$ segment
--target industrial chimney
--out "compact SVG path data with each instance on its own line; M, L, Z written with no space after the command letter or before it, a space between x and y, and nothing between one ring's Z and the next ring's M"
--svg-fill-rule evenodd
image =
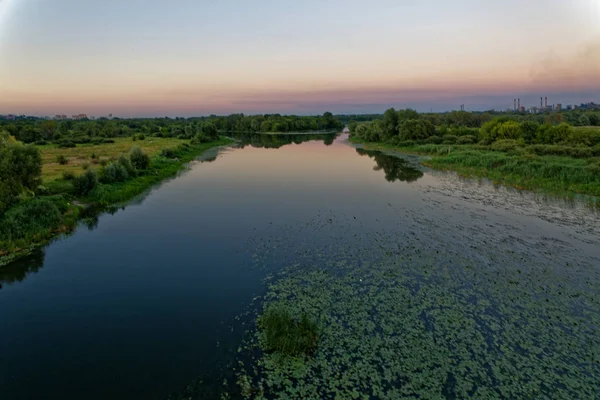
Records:
M543 108L543 99L544 98L540 97L540 112Z
M545 108L547 108L548 107L547 98L546 96L545 98Z
M513 110L516 111L517 109L517 99L514 99L514 105Z
M517 110L520 111L521 110L520 97L518 100L518 106Z

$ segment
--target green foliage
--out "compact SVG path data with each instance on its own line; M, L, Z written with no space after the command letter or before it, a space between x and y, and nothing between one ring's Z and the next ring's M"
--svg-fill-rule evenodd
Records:
M519 144L516 140L510 139L506 139L504 140L499 140L492 144L491 148L495 151L500 151L505 152L512 151L516 150L519 146Z
M0 218L0 241L5 247L7 243L18 240L43 234L50 230L56 229L61 222L61 217L68 207L66 201L61 197L44 197L46 198L33 199L10 209Z
M127 171L124 166L119 163L115 163L111 162L102 169L101 182L107 184L118 182L123 182L127 179L129 175Z
M477 139L475 136L471 135L464 135L466 136L461 136L457 138L456 144L463 145L471 144L475 144Z
M150 161L149 156L145 153L143 151L140 147L135 147L131 149L129 156L131 163L136 170L145 170L149 167Z
M288 310L281 308L268 308L258 321L258 327L262 330L264 339L264 349L267 351L272 351L289 356L298 356L302 354L312 355L315 352L318 344L319 334L317 324L309 319L307 315L303 313L299 319L295 319Z
M74 190L77 195L84 196L88 194L98 186L98 177L96 172L90 169L83 174L75 178L73 182Z
M39 150L31 145L24 145L16 141L5 132L0 134L0 214L5 211L8 207L29 196L41 183L41 156Z
M435 129L434 125L430 122L426 120L414 119L408 119L401 121L398 127L398 133L401 140L424 140L431 136L435 136Z
M124 168L127 174L127 176L132 177L136 176L136 171L131 161L127 156L123 155L121 155L118 160L118 164Z
M57 163L59 163L61 165L67 165L69 161L64 155L61 155L57 156Z
M64 171L62 174L63 179L67 181L73 181L76 177L74 173L75 172L69 171Z
M443 139L443 144L453 144L457 143L458 139L458 137L454 135L446 134L448 135L444 135L442 139Z
M433 135L426 139L426 143L439 144L440 144L443 142L443 138L440 137L436 135Z

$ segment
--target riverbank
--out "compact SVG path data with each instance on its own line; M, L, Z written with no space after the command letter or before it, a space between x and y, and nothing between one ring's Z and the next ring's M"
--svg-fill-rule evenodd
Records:
M64 177L44 182L48 187L48 195L40 196L11 208L2 217L0 221L0 267L5 265L29 254L60 236L72 232L81 220L90 216L86 210L100 209L127 201L143 193L159 182L174 176L190 162L209 149L232 143L231 139L222 137L218 140L206 143L191 144L186 141L178 141L177 147L164 147L155 151L153 156L149 158L149 164L146 171L122 182L100 183L86 195L77 195L74 191L73 181ZM86 151L97 151L91 145Z
M471 177L487 178L499 184L526 190L540 191L553 195L570 198L582 195L596 197L590 201L596 206L600 206L600 161L596 158L577 158L565 156L545 155L538 155L526 147L518 148L510 148L505 151L493 150L491 146L467 145L440 145L432 144L408 146L397 146L389 144L366 142L353 138L352 143L362 145L365 149L394 151L396 152L430 156L420 162L425 166L440 170L453 170L462 176Z

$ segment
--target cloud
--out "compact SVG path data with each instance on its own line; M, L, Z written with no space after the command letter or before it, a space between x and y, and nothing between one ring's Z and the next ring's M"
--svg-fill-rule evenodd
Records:
M582 46L573 54L558 54L551 52L542 60L533 67L531 73L531 82L533 86L544 86L550 88L573 89L593 89L600 88L600 38L596 38Z

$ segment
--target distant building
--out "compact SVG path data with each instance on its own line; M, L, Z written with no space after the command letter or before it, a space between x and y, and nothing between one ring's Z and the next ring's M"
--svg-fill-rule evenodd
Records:
M556 103L555 110L555 111L559 112L562 111L562 104L558 103L557 105Z
M55 115L54 119L57 120L66 120L67 118L67 116L65 115Z
M88 119L87 114L79 114L77 115L73 115L72 118L74 120L79 120Z

